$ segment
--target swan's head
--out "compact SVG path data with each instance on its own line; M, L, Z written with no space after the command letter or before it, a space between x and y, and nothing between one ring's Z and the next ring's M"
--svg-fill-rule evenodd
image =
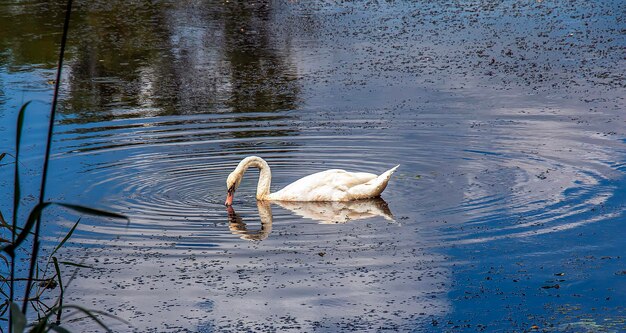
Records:
M233 171L228 177L226 182L227 188L227 197L225 203L226 206L231 206L234 196L234 194L236 190L239 186L242 178L240 174L236 171Z

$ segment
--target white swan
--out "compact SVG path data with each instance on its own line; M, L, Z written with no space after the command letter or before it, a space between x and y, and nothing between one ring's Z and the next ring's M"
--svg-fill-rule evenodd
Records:
M343 170L335 169L316 173L297 180L276 193L270 193L271 173L269 166L262 158L255 156L250 156L241 161L227 179L227 186L228 192L225 205L230 206L233 200L235 191L239 186L245 172L250 167L260 168L260 173L256 195L256 199L262 201L268 200L277 201L348 201L378 197L386 187L391 176L399 165L385 172L379 176L369 173L354 173Z

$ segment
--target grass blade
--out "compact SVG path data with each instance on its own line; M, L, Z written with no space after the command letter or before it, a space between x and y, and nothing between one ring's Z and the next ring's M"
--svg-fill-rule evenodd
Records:
M52 204L60 205L75 211L87 214L106 217L118 218L128 220L126 216L120 214L92 208L84 206L72 204L54 202L42 202L33 208L24 227L13 243L3 248L1 250L12 256L16 248L25 240L36 221L41 215L43 209Z
M52 257L53 261L53 262L57 276L58 284L60 289L59 302L59 306L57 312L56 325L60 324L63 307L64 288L63 287L61 272L60 270L58 261L56 257Z
M59 243L50 255L51 257L56 253L58 249L60 249L71 236L78 225L81 219L79 218L72 228L69 231L62 241Z
M106 217L116 218L128 220L128 218L124 215L116 213L98 209L96 209L84 206L72 204L55 202L53 203L78 212L91 215Z
M19 155L24 118L26 107L30 104L30 100L22 105L18 113L16 132L15 150L14 181L13 206L11 226L11 236L12 244L8 245L8 250L5 246L2 250L11 256L10 277L11 281L9 286L10 290L9 301L11 304L11 316L9 316L9 332L20 333L24 330L25 321L25 313L21 313L21 318L13 313L20 311L14 311L14 288L15 266L15 249L26 237L28 233L24 233L24 229L20 234L22 237L19 243L16 242L20 237L16 237L17 229L17 220L19 204L21 199L19 173ZM20 320L23 319L24 323L22 323L21 331L17 331L14 320ZM29 229L29 231L32 227L32 223Z
M64 328L60 326L51 325L49 328L51 330L60 333L71 333L71 332Z
M0 305L0 316L4 316L8 308L8 304L10 304L6 301ZM4 318L0 318L1 321L3 319L5 321L7 320Z
M20 246L21 243L25 240L36 221L41 215L42 210L50 204L49 202L45 202L39 204L34 207L30 214L24 227L13 243L1 249L8 254L13 257L15 249Z
M29 333L45 333L48 319L48 317L44 317L39 320L36 326L35 326L31 329L30 329Z
M13 226L14 228L13 235L15 235L15 229L18 209L21 196L20 190L19 171L19 155L24 118L26 108L30 103L30 101L22 105L18 113L17 125L16 130L15 153L14 183L14 189L13 212Z
M10 308L11 306L11 316L10 314L12 321L12 332L15 333L23 333L26 325L26 320L25 316L21 311L18 305L14 303L11 303Z
M60 264L77 267L84 268L90 268L90 269L94 268L94 267L82 264L75 263L67 261L59 261Z
M49 118L49 122L46 143L46 147L44 156L38 205L44 204L45 200L45 193L50 155L53 131L61 78L61 73L63 66L63 62L71 14L72 0L68 0L66 9L58 63L57 67L55 85ZM31 253L31 263L28 274L29 279L26 284L24 302L22 308L23 313L26 314L27 310L27 302L31 286L31 282L30 278L33 274L34 265L32 263L36 261L38 256L41 219L40 215L35 224L35 228L33 238L33 249Z
M0 255L0 259L5 262L6 265L9 266L9 262L7 258L3 255Z
M16 158L18 155L21 137L21 132L23 127L23 123L25 111L26 107L30 104L31 100L22 105L18 113L17 127L16 138Z
M11 227L6 221L3 216L1 212L0 213L0 225L1 223L2 227L9 228Z
M99 311L91 311L76 305L68 305L70 306L66 306L66 308L73 308L87 315L105 330L108 332L112 332L112 330L98 318L95 314L110 316L119 320L121 320L121 319L107 313L106 313Z

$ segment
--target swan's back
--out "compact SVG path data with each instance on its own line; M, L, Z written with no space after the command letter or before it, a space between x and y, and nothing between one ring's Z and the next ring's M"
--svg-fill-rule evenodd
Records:
M270 194L269 200L290 201L346 201L376 197L380 195L385 188L390 176L397 167L396 167L379 176L374 174L361 172L349 172L339 169L333 169L320 172L304 177L289 185L277 192Z

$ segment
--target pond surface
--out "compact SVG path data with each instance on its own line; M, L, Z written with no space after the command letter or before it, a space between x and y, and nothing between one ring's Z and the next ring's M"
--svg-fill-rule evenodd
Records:
M106 311L129 321L136 332L301 331L478 331L617 332L626 330L625 196L626 190L626 112L625 3L618 1L525 2L501 1L296 2L141 2L95 1L74 6L53 147L48 199L86 204L127 214L131 223L84 217L62 256L95 268L67 269L66 302ZM64 8L64 3L15 1L0 6L0 152L13 150L17 109L25 101L34 100L28 112L23 157L24 208L35 204ZM254 197L258 172L249 169L229 213L224 206L226 177L243 157L261 155L271 165L273 191L311 173L332 168L379 173L401 163L381 199L349 204L257 203ZM56 210L45 222L44 233L50 250L78 218ZM0 166L0 192L11 193L12 165ZM90 320L70 320L64 324L77 331L99 331ZM0 200L0 211L10 217L10 195ZM118 332L131 330L126 324L108 321Z

